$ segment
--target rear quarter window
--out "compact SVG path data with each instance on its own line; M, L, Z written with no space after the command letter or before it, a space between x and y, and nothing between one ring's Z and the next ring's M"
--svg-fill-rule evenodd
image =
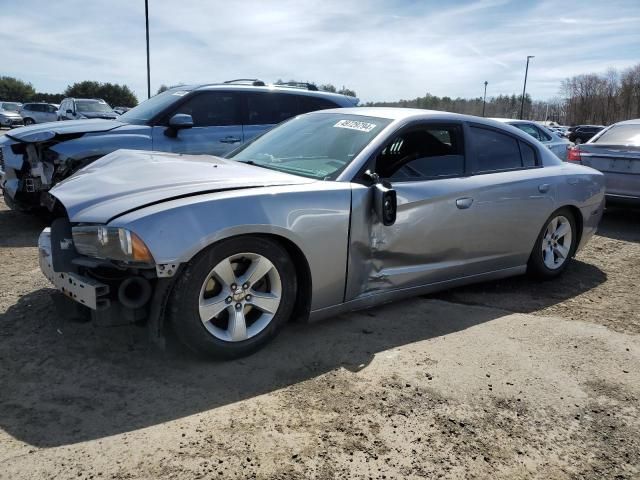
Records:
M594 143L621 145L629 145L640 146L640 124L630 124L628 125L620 125L614 126L604 132L601 136L594 140Z
M336 108L338 108L341 106L336 103L327 99L304 95L306 96L300 96L301 113L305 113L313 111Z

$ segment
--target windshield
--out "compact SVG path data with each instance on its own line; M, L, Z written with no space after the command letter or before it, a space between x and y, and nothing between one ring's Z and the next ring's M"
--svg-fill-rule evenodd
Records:
M100 112L111 113L112 109L106 102L98 100L76 100L76 110L81 113L90 112Z
M640 146L640 124L628 124L626 125L617 125L604 132L601 136L595 139L593 143L597 143L615 145L629 145Z
M382 118L334 113L314 113L297 117L271 130L259 138L234 152L229 157L242 162L246 162L272 169L311 178L328 180L335 179L338 175L355 157L370 142L392 121Z
M137 106L129 110L120 116L118 120L133 124L146 124L159 113L172 104L179 100L190 92L183 89L172 89L156 95L141 103Z
M8 102L4 102L0 104L1 108L6 111L17 111L19 110L20 104L16 103Z

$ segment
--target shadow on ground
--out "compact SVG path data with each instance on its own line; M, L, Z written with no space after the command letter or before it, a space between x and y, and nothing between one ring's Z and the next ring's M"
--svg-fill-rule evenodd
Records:
M14 211L7 209L1 209L5 205L0 204L0 248L5 247L36 247L39 235L43 229L49 224L47 219L43 215L39 215L34 213L26 213Z
M64 445L103 437L158 424L233 403L314 378L339 367L354 371L367 367L377 353L430 338L446 335L482 324L504 315L504 311L460 305L418 298L348 315L311 325L289 324L277 339L255 355L234 362L213 362L194 359L189 353L174 347L159 352L145 338L145 329L141 327L100 328L90 323L79 324L65 323L55 314L51 297L53 290L42 289L23 297L0 318L0 428L22 441L40 447ZM592 279L587 283L576 282L571 294L591 288L605 276L585 263L574 266ZM559 295L540 300L549 303L562 301L565 296ZM527 279L510 280L526 290Z
M618 240L632 242L640 243L640 208L636 208L627 206L622 206L608 205L597 232L598 235Z
M536 280L526 276L514 277L502 280L474 284L428 295L424 298L431 298L469 305L482 305L520 313L529 313L544 309L555 304L577 296L596 287L607 280L607 275L596 266L574 259L561 276L555 279L546 281Z

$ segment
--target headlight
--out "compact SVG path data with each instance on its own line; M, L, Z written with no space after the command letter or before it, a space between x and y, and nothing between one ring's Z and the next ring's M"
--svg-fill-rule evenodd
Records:
M152 255L145 244L135 233L123 228L100 226L80 226L72 228L72 234L75 247L78 252L84 255L97 258L133 262L146 263L150 264L154 262Z

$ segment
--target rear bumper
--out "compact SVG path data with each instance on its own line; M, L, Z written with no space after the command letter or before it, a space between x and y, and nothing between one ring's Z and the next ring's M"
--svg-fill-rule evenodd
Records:
M603 172L605 176L606 190L607 198L636 199L640 200L640 174L632 173Z
M60 291L68 297L80 304L95 310L105 309L110 306L110 301L108 297L110 289L108 285L99 282L91 278L70 272L55 272L53 268L51 240L51 233L50 228L45 228L41 234L38 241L39 261L41 271L50 282Z

